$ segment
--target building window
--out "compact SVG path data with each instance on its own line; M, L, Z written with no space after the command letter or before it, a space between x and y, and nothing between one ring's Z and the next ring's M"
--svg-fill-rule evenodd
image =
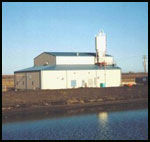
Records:
M23 84L24 86L24 82L23 80Z
M16 84L18 85L18 80Z
M76 80L71 80L71 87L73 87L73 89L76 85Z
M32 81L32 85L34 85L34 81Z

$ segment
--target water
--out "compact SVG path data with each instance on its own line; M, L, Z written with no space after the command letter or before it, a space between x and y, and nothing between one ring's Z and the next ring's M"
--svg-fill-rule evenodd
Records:
M93 114L89 114L77 116L68 117L51 119L50 118L39 120L21 122L17 122L5 123L2 126L2 139L5 140L18 140L16 139L23 140L147 140L148 138L148 110L146 109L143 109L139 110L122 111L116 112L102 112Z

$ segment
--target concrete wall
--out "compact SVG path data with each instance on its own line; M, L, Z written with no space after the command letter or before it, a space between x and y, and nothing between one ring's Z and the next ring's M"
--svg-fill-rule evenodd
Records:
M88 57L84 56L80 57L82 56L57 56L56 59L56 64L60 64L58 65L63 64L61 65L66 64L74 64L72 65L77 64L94 64L95 62L95 57L87 56Z
M46 61L48 64L49 65L56 65L56 57L46 53L43 53L38 56L34 58L34 66L41 66L45 65Z
M117 69L115 70L105 70L107 71L101 70L78 70L60 71L41 71L41 89L54 89L71 88L86 87L84 86L91 87L100 87L101 82L102 83L106 83L106 87L113 87L120 86L121 84L121 70Z
M26 72L24 73L15 73L15 89L39 89L41 84L40 83L40 72Z

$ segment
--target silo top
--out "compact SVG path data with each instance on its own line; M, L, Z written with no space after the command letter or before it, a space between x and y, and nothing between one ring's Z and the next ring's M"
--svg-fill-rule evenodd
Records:
M105 31L100 31L97 36L104 36L107 35L103 32Z

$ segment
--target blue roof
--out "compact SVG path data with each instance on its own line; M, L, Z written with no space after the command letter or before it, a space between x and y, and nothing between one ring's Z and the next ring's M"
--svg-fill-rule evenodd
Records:
M97 65L53 65L49 66L35 66L21 70L17 71L15 71L15 73L24 72L31 72L35 71L48 70L103 70L104 68L104 66L101 66L101 67ZM107 68L105 69L120 69L120 68L116 66L112 66L110 65L105 67Z
M92 52L43 52L54 56L96 56L96 53ZM107 55L106 53L106 56L110 56L112 55Z

